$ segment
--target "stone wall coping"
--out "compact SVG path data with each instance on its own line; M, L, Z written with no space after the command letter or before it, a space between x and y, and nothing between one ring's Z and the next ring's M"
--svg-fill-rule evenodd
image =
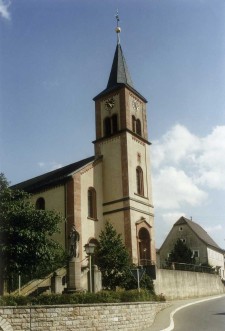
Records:
M110 306L118 306L131 305L129 306L136 305L141 305L152 304L150 305L159 304L168 304L171 302L169 301L144 301L142 302L129 302L109 303L103 303L83 304L71 304L51 305L35 305L7 306L0 306L0 310L3 309L27 309L50 308L58 308L77 307L83 307Z

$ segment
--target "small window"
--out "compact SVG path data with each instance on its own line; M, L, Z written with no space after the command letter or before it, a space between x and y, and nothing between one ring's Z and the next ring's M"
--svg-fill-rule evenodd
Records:
M179 231L183 231L183 227L179 227Z
M45 201L43 197L41 197L37 199L36 204L37 205L35 205L37 210L45 210Z
M193 254L192 257L195 258L199 258L199 250L193 250Z
M95 219L97 218L96 201L96 192L94 188L89 188L88 191L88 217Z
M186 244L186 239L181 238L180 240L185 244Z
M137 161L140 165L141 161L141 154L139 153L137 153Z
M136 169L136 176L137 188L137 192L138 194L143 196L144 194L143 178L143 172L140 166L139 165Z

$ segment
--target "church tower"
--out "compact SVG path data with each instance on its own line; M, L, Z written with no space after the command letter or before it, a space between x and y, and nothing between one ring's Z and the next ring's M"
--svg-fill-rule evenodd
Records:
M134 87L123 53L119 38L121 29L118 26L119 19L117 14L117 44L111 70L106 88L94 98L95 104L96 136L94 143L96 156L102 156L103 220L112 223L117 232L121 233L125 244L128 249L134 263L140 265L155 263L154 219L152 199L151 177L150 166L149 148L150 144L148 140L146 107L147 101Z

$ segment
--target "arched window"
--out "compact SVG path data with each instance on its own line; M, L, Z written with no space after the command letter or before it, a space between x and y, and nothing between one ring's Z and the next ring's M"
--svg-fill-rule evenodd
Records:
M97 218L96 200L96 192L94 188L89 188L88 191L88 217L95 219Z
M112 117L106 117L104 121L104 136L108 136L112 134L117 132L118 130L118 118L117 114L113 114L115 115L112 115Z
M133 114L132 117L132 131L141 136L142 134L141 126L141 122L138 118L137 120Z
M106 119L105 117L104 124L104 134L105 136L109 136L111 133L111 120L108 116Z
M36 204L37 205L35 205L37 210L45 210L45 201L43 197L41 197L37 199Z
M142 135L141 128L141 122L138 118L136 121L136 133L141 136Z
M135 132L136 132L136 119L134 115L132 117L132 131Z
M118 127L117 114L114 114L111 119L112 119L112 133L116 133L118 131Z
M143 172L140 166L139 165L136 169L136 175L137 189L137 193L140 195L144 196L144 192L143 179Z
M146 265L151 264L150 244L150 237L149 233L147 229L142 227L139 231L138 235L139 243L139 261L140 265Z

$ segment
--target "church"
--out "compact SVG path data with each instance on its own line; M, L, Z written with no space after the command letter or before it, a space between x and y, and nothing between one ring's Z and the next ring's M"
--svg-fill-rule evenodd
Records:
M55 210L61 213L64 220L60 226L60 233L55 237L68 252L69 248L69 235L74 225L80 236L79 245L79 255L80 261L84 260L86 254L83 246L88 243L97 243L100 233L104 228L106 222L110 222L116 230L120 234L134 264L139 265L155 264L156 258L154 228L154 212L152 198L151 176L149 148L151 144L148 139L146 100L134 87L120 43L120 29L117 25L117 44L107 85L104 90L94 97L95 109L95 126L94 155L58 169L25 181L13 186L12 188L22 189L30 193L32 201L38 209Z

